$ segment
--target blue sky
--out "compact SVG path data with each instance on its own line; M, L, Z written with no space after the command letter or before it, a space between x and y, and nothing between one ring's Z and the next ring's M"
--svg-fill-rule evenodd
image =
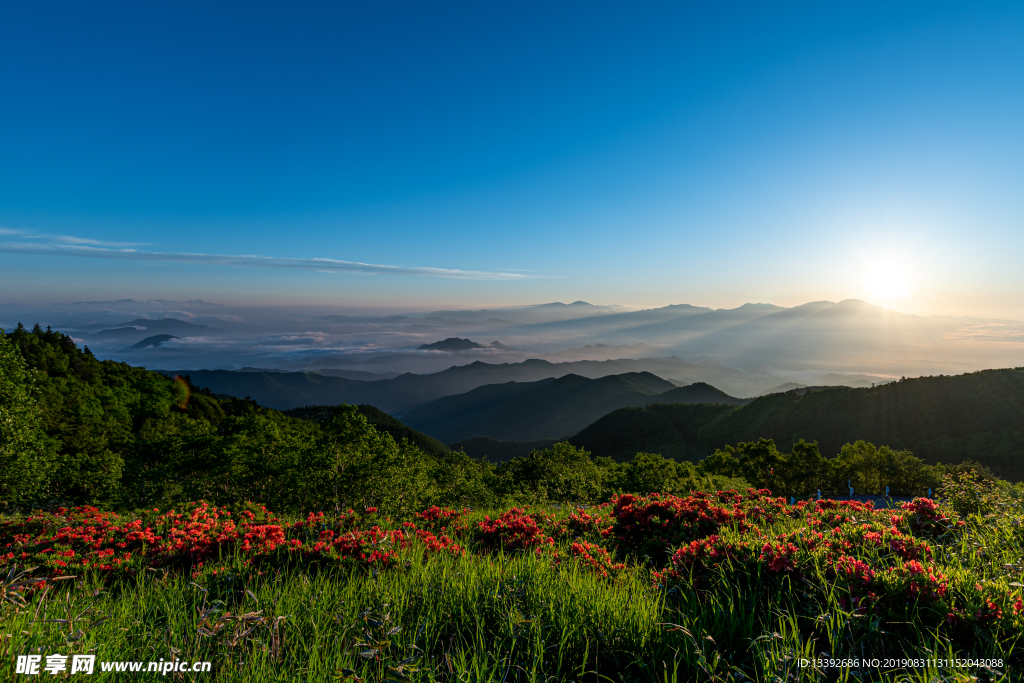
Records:
M1019 3L545 3L175 3L171 5L7 2L0 15L0 302L42 302L113 298L200 298L237 304L300 303L407 309L577 300L645 306L679 303L728 307L755 300L790 305L821 299L861 298L909 312L1024 317L1024 6ZM353 269L347 261L392 267Z

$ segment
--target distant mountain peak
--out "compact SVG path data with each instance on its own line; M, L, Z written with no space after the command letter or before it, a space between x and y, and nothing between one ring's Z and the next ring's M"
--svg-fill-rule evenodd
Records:
M567 304L560 302L553 302L545 304L540 304L533 306L533 308L558 307L583 306L591 307L594 305L587 302L580 300Z
M124 349L122 351L135 350L149 348L155 348L172 339L178 339L178 337L167 334L158 334L146 338L139 342Z
M487 348L483 345L464 338L451 337L431 344L424 344L418 347L419 350L450 351L460 351Z
M776 309L781 310L783 307L768 303L746 303L738 307L738 309Z
M475 342L469 339L464 339L456 337L452 337L430 344L424 344L416 348L420 350L455 352L479 349L495 349L503 351L519 351L519 349L507 346L496 340L488 344L483 344Z

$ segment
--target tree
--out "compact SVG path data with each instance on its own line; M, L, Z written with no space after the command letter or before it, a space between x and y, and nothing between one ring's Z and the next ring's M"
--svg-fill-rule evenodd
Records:
M774 493L788 497L805 497L817 491L823 484L829 471L828 462L820 453L817 442L809 443L801 439L775 468L775 473L771 485Z
M410 512L418 507L428 484L423 454L404 439L399 445L389 434L377 432L355 406L343 405L338 407L323 425L315 446L303 452L295 476L303 509L334 509L335 513L350 508L356 509L373 507L390 514Z
M703 474L719 475L744 479L757 487L771 488L779 484L780 468L785 462L786 456L777 449L773 440L763 438L755 442L744 442L718 450L699 464L698 470Z
M870 443L861 440L843 446L838 456L829 463L831 489L837 492L846 492L848 483L857 492L870 495L883 495L887 486L891 495L909 496L926 494L928 488L937 488L940 481L939 469L928 465L907 450L896 451L887 446L877 447Z
M679 493L690 489L687 485L692 485L692 480L696 473L695 469L690 462L678 463L661 455L641 452L636 454L632 460L622 466L616 479L617 487L628 493L647 494L655 492L670 493Z
M19 351L9 340L4 331L0 328L0 505L8 506L29 503L44 492L52 466L55 446L42 430L39 409L36 400L34 379Z
M429 465L429 476L432 483L429 503L447 507L481 507L493 504L494 494L487 483L493 475L494 466L485 459L476 459L469 456L463 451L450 451L436 454Z
M587 503L598 500L603 496L614 462L607 458L592 459L587 451L576 448L566 442L560 442L544 450L531 452L528 456L513 459L499 466L496 473L498 492L515 500Z

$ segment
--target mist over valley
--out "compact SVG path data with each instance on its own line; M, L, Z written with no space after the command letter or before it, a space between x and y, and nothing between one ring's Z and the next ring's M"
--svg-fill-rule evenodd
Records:
M338 313L315 307L231 307L200 301L175 302L122 300L36 307L0 305L0 326L10 329L19 322L63 329L98 356L169 372L190 373L197 382L209 381L215 391L251 395L271 407L289 408L312 403L364 402L366 396L386 410L400 410L427 400L497 382L527 382L573 374L593 378L629 372L648 372L679 385L703 381L735 397L753 397L767 392L822 385L869 386L905 376L961 373L992 367L1012 367L1024 363L1024 323L965 317L908 315L859 301L815 302L789 308L765 304L747 304L730 310L684 305L636 310L578 302L473 310L444 310L398 314ZM281 373L315 373L319 377L285 376ZM436 384L434 390L408 389Z

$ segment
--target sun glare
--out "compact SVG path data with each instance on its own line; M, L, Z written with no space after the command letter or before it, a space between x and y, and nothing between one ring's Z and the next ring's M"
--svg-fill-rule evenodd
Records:
M910 296L912 287L911 278L906 265L892 261L883 261L872 265L868 268L865 288L872 303L888 307L895 305L904 301Z

